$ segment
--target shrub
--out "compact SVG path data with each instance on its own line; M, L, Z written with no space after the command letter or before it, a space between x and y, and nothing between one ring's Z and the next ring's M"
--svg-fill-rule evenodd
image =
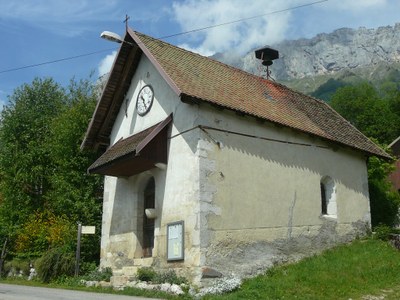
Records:
M9 261L4 264L4 273L7 274L18 275L22 273L23 275L27 276L29 275L30 265L30 260L25 260L17 258L12 259L14 260Z
M160 284L163 283L167 283L181 285L179 284L187 283L187 279L181 276L177 276L177 275L174 270L170 270L163 272L157 272L152 269L153 268L147 267L142 267L144 268L139 268L137 272L137 279L141 281L147 281L147 282L151 281L151 282Z
M112 269L108 267L102 269L98 268L90 272L88 275L84 276L84 279L88 281L105 281L109 282L112 275Z
M48 251L40 258L37 261L37 270L39 278L44 282L49 282L63 275L70 276L74 275L75 265L75 253L66 252L61 248L56 248Z
M82 281L82 277L76 276L69 276L63 275L59 277L52 281L52 285L53 283L57 286L59 286L60 285L66 287L64 286L75 288L81 286L85 286L85 285Z
M393 190L392 186L388 179L388 175L393 169L393 163L375 157L371 157L368 162L368 178L371 212L371 222L373 227L383 224L392 227L398 224L399 222L400 194Z
M388 241L390 239L390 235L391 235L393 231L392 228L384 224L377 225L379 226L374 227L374 238L379 239L384 241Z
M144 268L139 268L137 271L137 278L141 281L154 281L155 278L157 274L152 268L148 267L142 267Z
M157 273L154 279L154 282L157 283L167 283L181 285L179 284L185 283L186 285L187 281L186 278L179 276L178 277L174 270L167 270L169 271Z
M38 211L31 214L29 218L18 231L16 239L15 246L18 255L27 253L31 256L35 256L37 257L44 253L49 247L56 247L71 246L75 241L75 231L74 224L65 216L56 216L50 211L46 210L42 212Z
M84 275L84 276L88 275L97 270L97 266L95 262L91 262L83 261L81 260L79 271L80 275Z

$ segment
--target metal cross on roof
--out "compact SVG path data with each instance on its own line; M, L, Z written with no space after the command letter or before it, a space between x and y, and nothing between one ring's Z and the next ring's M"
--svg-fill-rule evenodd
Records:
M125 23L126 27L126 31L128 31L128 20L131 18L126 14L125 20L123 22Z

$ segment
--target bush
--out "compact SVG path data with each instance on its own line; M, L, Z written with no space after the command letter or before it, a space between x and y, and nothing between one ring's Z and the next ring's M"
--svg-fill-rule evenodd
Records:
M49 282L63 275L70 276L74 275L75 267L75 253L66 252L61 248L56 248L48 251L42 257L37 260L37 270L39 278L44 282Z
M399 196L397 192L392 191L390 187L387 187L387 183L381 180L382 181L369 180L369 186L370 200L371 210L372 226L379 226L380 224L384 224L391 227L396 225L398 222L398 214L400 205Z
M79 275L84 275L84 276L88 275L97 270L97 266L95 262L92 262L82 261L82 258L81 261L79 271Z
M368 178L371 213L371 218L372 228L383 224L392 227L398 224L399 220L400 194L393 190L392 186L388 179L388 175L393 169L393 163L375 157L371 157L368 162Z
M169 271L158 273L157 273L154 279L154 282L157 283L167 283L181 285L179 284L185 283L186 285L187 281L186 278L179 276L178 277L174 270L167 270Z
M88 275L84 276L84 279L88 281L105 281L109 282L112 275L112 269L108 267L102 269L98 268L89 273Z
M65 216L57 216L49 210L42 211L44 212L39 211L33 212L27 220L18 231L16 239L15 246L18 255L28 254L28 256L34 256L38 257L44 253L46 249L58 247L64 247L73 245L75 241L75 228L73 223Z
M393 232L392 228L384 224L377 225L379 226L374 227L374 238L377 239L385 241L388 241L390 238L390 236Z
M25 260L16 258L10 261L9 261L4 264L4 272L7 276L7 274L11 274L15 276L20 275L22 271L23 276L28 276L30 271L30 260Z
M169 270L165 272L157 272L152 269L153 268L147 267L142 267L144 268L139 268L137 272L137 279L141 281L151 282L160 284L162 283L166 283L175 284L179 285L183 283L187 283L187 282L186 278L177 275L174 270Z
M77 287L81 286L85 286L85 285L82 281L82 277L74 276L69 276L63 275L59 277L58 277L54 280L53 280L51 284L55 284L55 286L61 286L59 285L66 287L71 287L75 289Z
M138 280L142 281L146 281L146 282L150 281L154 281L154 278L155 280L157 274L152 268L148 267L142 267L144 268L139 268L137 271L137 276Z

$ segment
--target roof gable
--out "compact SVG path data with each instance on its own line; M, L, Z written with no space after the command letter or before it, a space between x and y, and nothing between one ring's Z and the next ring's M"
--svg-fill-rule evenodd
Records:
M117 103L114 107L118 107L117 95L122 87L116 88L110 83L124 77L117 68L122 61L126 61L130 64L124 66L126 74L132 76L142 53L147 56L165 80L184 102L207 103L291 128L343 145L351 147L371 155L385 157L389 156L331 108L323 101L301 94L275 82L251 74L206 57L193 53L129 29L124 39L129 43L133 42L133 46L123 42L111 72L110 77L98 106L101 106L101 102L109 102L108 106L113 107L113 103ZM109 135L110 129L106 130L114 123L112 115L107 118L101 118L97 107L82 146L91 148L101 135ZM99 129L91 125L101 123L103 127Z

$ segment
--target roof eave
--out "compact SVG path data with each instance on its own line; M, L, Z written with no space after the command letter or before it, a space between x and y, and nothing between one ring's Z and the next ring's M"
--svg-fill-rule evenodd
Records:
M375 156L387 160L391 160L394 158L382 150L378 154L378 152L369 151L352 146L330 138L326 137L307 131L278 122L255 115L227 106L218 104L214 102L203 99L198 98L194 96L189 95L182 93L180 97L181 97L181 101L185 103L196 104L206 103L212 106L217 107L220 109L226 109L234 112L237 114L244 116L249 116L254 118L259 121L271 123L275 125L289 128L293 130L298 131L303 133L323 140L329 143L334 143L339 146L351 149L362 153L368 157ZM380 148L377 146L378 150Z
M129 58L133 51L131 41L127 40L128 36L126 34L124 41L121 45L115 58L108 77L101 94L99 101L98 101L80 148L83 150L86 149L96 149L99 140L105 141L108 140L102 134L101 130L104 128L104 122L108 117L103 115L106 108L112 105L112 101L114 98L115 94L121 86L119 85L113 87L114 81L118 81L121 83L120 77L123 76L126 70L117 70L116 66L122 63Z
M182 92L177 85L165 71L161 65L154 56L151 52L144 44L131 28L128 28L127 32L132 38L136 43L139 48L141 49L146 56L152 63L158 71L163 78L175 93L179 96Z
M121 71L116 71L116 65L122 60L128 59L131 52L136 50L131 47L136 47L142 51L151 62L174 92L180 97L181 91L173 80L171 79L151 52L140 39L131 28L128 28L124 38L124 42L121 45L112 66L111 71L96 107L81 145L81 149L94 149L96 150L99 145L99 141L102 140L101 144L108 143L102 131L105 127L109 126L109 122L113 123L115 121L115 117L104 116L102 110L102 106L109 106L113 105L114 98L120 87L115 88L111 87L111 80L116 77L124 75L122 74L116 74ZM113 108L114 110L118 110L122 103L122 102L118 104L118 106ZM126 73L133 73L132 72L124 72ZM129 51L126 49L129 47Z

